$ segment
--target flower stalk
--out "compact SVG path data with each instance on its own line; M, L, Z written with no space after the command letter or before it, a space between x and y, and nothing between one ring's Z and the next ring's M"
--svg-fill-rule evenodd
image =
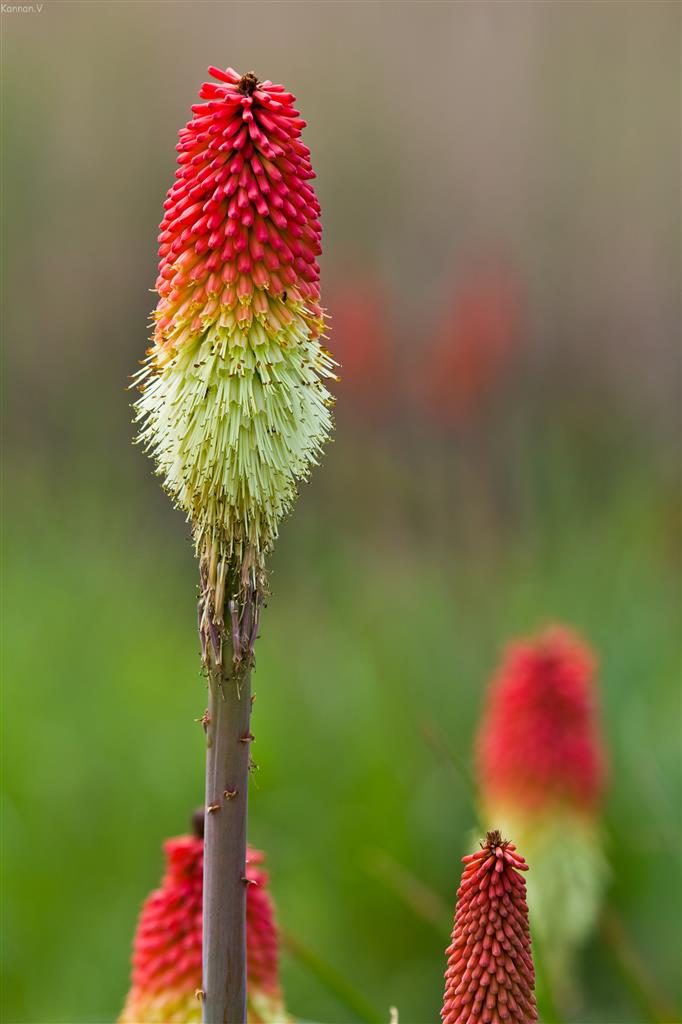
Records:
M241 1021L246 1019L246 904L248 881L246 873L246 852L251 702L250 666L235 672L228 662L228 669L212 664L208 675L209 699L207 713L205 859L203 890L204 921L202 998L204 1003L203 1019L208 1022Z

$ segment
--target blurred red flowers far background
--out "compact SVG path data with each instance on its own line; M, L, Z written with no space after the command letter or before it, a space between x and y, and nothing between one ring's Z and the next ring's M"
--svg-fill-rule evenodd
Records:
M461 271L453 272L437 298L434 316L420 316L418 345L414 338L415 328L406 326L400 319L401 304L395 291L372 269L361 270L360 257L353 273L338 274L325 298L330 312L334 356L339 360L343 406L339 415L377 424L391 422L396 414L403 415L407 407L417 419L438 428L459 428L484 415L491 401L506 384L523 342L523 288L520 276L508 261L493 256L472 259Z
M343 274L332 280L332 285L325 298L331 319L330 328L333 338L333 353L340 365L340 383L335 390L343 392L343 406L340 414L352 418L359 414L366 420L377 422L383 421L395 401L398 376L395 326L391 318L391 295L385 282L371 270L349 274Z
M516 271L500 262L480 261L469 266L460 274L453 277L450 287L444 296L442 312L419 358L423 373L415 380L422 413L438 425L455 427L465 424L484 412L497 390L504 385L523 340L522 287Z

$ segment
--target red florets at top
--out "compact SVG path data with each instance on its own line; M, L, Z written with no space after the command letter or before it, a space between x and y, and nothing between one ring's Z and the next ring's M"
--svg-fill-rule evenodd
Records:
M167 840L164 846L166 857L166 871L160 887L149 896L142 909L133 945L133 988L146 995L168 992L192 992L201 987L202 969L202 934L203 840L189 835ZM279 994L278 971L278 944L272 904L266 888L268 876L261 866L264 857L259 851L248 849L247 876L251 883L247 892L247 945L248 985L273 996Z
M309 151L299 136L305 124L294 107L294 97L280 85L258 81L252 73L240 77L235 71L210 68L209 73L218 81L203 83L199 95L207 102L193 105L193 118L179 134L177 180L168 192L159 237L159 272L156 340L162 343L175 318L195 315L191 331L195 331L221 307L233 308L236 301L248 301L254 289L264 289L277 297L291 291L315 312L319 299L320 207L309 181L314 178Z
M527 862L516 853L514 844L503 840L499 832L489 832L481 850L463 859L465 867L457 894L457 905L451 944L446 951L447 961L444 1000L441 1016L443 1024L531 1024L537 1020L534 992L535 978L531 950L525 882L519 872L528 870Z
M537 639L515 644L509 650L492 684L477 743L478 773L483 797L486 802L508 801L515 805L534 812L554 803L589 812L596 808L603 792L605 777L605 760L595 706L595 659L587 646L568 630L556 627L548 630Z

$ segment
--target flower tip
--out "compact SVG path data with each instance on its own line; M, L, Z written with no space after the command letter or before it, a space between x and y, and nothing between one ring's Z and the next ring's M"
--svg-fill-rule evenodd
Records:
M250 71L239 78L238 89L241 94L246 96L250 96L254 93L261 83L253 71Z
M509 845L508 841L503 840L500 830L491 830L486 833L486 839L480 843L481 849L486 849L493 850L498 847L505 847Z

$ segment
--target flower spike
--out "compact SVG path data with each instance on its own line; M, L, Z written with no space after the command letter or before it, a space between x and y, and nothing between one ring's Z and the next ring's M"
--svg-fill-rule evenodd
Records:
M451 944L446 951L447 963L444 1000L441 1016L442 1024L530 1024L538 1020L534 994L535 978L531 949L525 881L520 873L529 869L525 861L517 852L514 844L502 839L500 831L489 831L479 851L462 859L465 867L457 894L457 904Z
M606 783L607 761L597 713L596 658L585 642L567 628L555 626L537 636L511 645L491 686L477 741L477 770L482 820L500 825L518 839L534 867L527 885L534 938L555 997L567 1010L574 1001L576 954L595 925L608 872L603 846L601 807Z
M485 801L496 804L520 805L532 817L558 805L592 816L600 805L605 783L605 756L598 728L595 705L595 657L586 645L566 628L552 627L537 638L512 645L492 685L478 740L478 772Z
M134 941L132 983L119 1024L198 1024L201 1020L202 949L203 809L194 818L196 834L169 839L164 845L166 868L160 888L151 893L142 908ZM285 1011L279 982L278 961L278 937L271 898L267 890L268 875L262 866L264 858L262 853L249 848L247 871L247 946L248 964L247 987L247 1012L249 1024L286 1024L289 1018Z
M159 270L152 346L136 382L142 394L136 405L140 440L153 457L166 490L190 520L201 567L207 610L204 633L209 640L208 616L220 628L227 600L233 598L241 607L264 589L264 560L277 535L279 522L292 506L298 481L306 479L331 430L331 398L323 382L333 376L333 360L323 347L324 317L319 301L320 207L310 182L314 176L309 151L300 138L304 123L284 87L257 78L255 74L209 68L214 81L203 84L192 118L179 135L177 177L167 196L159 237ZM240 636L240 646L251 646L251 630Z

